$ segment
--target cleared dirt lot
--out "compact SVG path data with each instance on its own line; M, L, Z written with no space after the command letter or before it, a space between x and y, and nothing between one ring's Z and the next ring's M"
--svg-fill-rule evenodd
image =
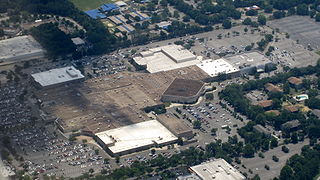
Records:
M206 74L195 66L170 71L151 74L126 72L101 77L88 80L80 84L40 91L38 95L43 102L44 109L59 118L59 124L65 129L65 133L73 130L84 129L94 132L94 133L143 121L150 119L142 110L145 106L152 106L161 103L160 100L162 94L175 78L183 78L199 80L207 77Z

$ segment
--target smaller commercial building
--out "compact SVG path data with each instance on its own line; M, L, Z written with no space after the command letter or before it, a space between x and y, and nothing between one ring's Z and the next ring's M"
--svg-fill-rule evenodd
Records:
M78 70L72 66L68 66L68 67L59 68L55 69L51 69L51 70L33 74L31 74L31 76L36 84L40 87L43 88L48 88L60 85L62 84L71 83L82 81L84 80L84 77L79 70Z
M175 116L173 114L167 113L165 114L161 114L157 115L157 117L158 121L168 129L176 136L182 138L189 139L193 137L193 133L192 129L185 124L181 122L181 119L179 119Z
M142 66L146 66L146 70L151 73L154 73L163 71L167 71L171 70L190 66L195 65L201 62L202 58L203 57L198 57L188 50L183 47L184 46L176 45L165 45L167 46L163 46L149 49L140 53L139 56L134 57L133 59L138 65Z
M176 78L165 91L162 96L161 100L164 102L186 103L195 103L198 99L204 92L204 83L200 81L194 80L182 79Z
M225 60L226 59L221 58L221 59L214 60L210 59L202 61L200 64L197 64L198 67L209 75L213 81L215 79L221 74L225 74L231 78L236 77L240 75L240 73L239 69L235 67Z
M162 146L174 143L177 141L177 137L169 131L169 130L156 120L147 121L126 126L97 133L95 135L96 139L100 146L112 156L119 156L139 151L151 148L157 146Z
M244 175L243 175L236 169L223 159L219 158L212 161L207 162L194 166L190 167L190 171L197 175L198 176L203 180L210 180L214 179L219 180L242 180L246 179Z
M0 41L0 65L5 65L12 64L18 62L25 61L38 58L43 58L45 54L45 51L37 41L31 36L20 36L16 37Z
M263 55L257 52L249 52L251 53L246 53L238 55L227 57L225 57L226 61L227 61L236 68L238 68L239 69L241 74L250 74L254 72L255 70L258 72L264 72L266 67L271 67L275 64L272 61Z

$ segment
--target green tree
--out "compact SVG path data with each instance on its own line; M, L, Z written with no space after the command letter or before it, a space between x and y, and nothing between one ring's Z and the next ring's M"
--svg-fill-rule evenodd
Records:
M316 22L320 22L320 13L317 13L315 17Z
M6 34L4 34L4 30L2 29L0 29L0 37L2 37Z
M283 86L283 91L285 94L289 94L290 92L290 85L287 81Z
M266 25L267 20L265 16L263 15L259 15L258 17L258 21L260 25Z
M211 135L214 136L215 136L218 129L216 128L212 128L211 131Z
M232 26L232 24L230 20L224 20L222 24L223 28L226 29L230 29Z
M251 25L252 23L252 22L251 18L247 17L249 18L245 18L242 23L244 25Z
M293 170L287 165L285 165L282 169L280 173L279 180L290 180L294 179L294 177Z
M309 13L309 8L307 4L299 4L297 7L297 14L300 15L308 15Z
M245 12L247 13L244 13L248 16L256 16L258 13L258 11L253 9L251 9Z
M254 157L254 153L255 153L253 146L250 144L246 144L244 147L243 152L243 156L247 158L249 158Z
M201 127L201 122L199 120L195 120L193 123L193 128L196 129L200 129Z
M213 93L206 93L205 96L206 99L209 100L213 100L214 98L214 97Z
M295 132L294 131L291 135L291 142L294 144L298 143L298 134Z
M273 148L278 146L278 142L277 139L273 138L272 137L270 144L272 149Z

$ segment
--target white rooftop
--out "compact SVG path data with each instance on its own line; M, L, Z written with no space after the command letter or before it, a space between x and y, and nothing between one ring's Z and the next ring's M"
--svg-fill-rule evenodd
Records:
M77 45L82 45L86 43L79 37L75 37L77 38L73 38L71 39L74 44Z
M238 170L233 167L227 162L223 159L220 158L209 162L202 163L202 164L191 167L191 170L204 180L210 180L214 179L219 180L244 180L245 178Z
M70 66L68 67L59 68L55 69L51 69L51 70L33 74L31 75L34 79L37 82L43 87L66 82L81 79L85 78L84 77L79 70L78 70L72 66Z
M221 58L221 59L214 60L210 59L202 61L199 65L198 63L197 66L200 68L210 76L213 77L217 76L221 73L223 73L227 74L239 71L240 70L229 63L225 60Z
M171 25L173 23L170 21L163 21L159 23L156 24L161 28L163 28L163 27Z
M126 5L128 4L123 1L116 1L118 2L114 2L115 5L119 7L123 7L128 6Z
M134 58L135 62L140 65L147 65L147 70L151 73L152 73L171 70L189 66L195 65L201 62L202 58L203 57L198 57L196 56L188 50L179 45L166 45L168 46L164 46L150 49L151 50L145 51L140 53L141 56L137 57Z
M14 60L14 59L18 60L36 57L37 56L42 56L44 55L44 51L39 43L31 36L19 36L17 37L16 37L0 41L0 61L5 61Z
M104 142L113 153L118 153L129 150L150 145L157 144L161 144L177 140L177 137L175 136L167 129L160 123L156 120L147 121L114 129L109 130L95 134L100 140ZM111 144L114 143L114 145Z
M249 52L251 53L246 53L238 55L227 57L224 58L231 64L236 67L240 69L247 67L256 67L267 64L272 63L269 59L262 54L261 54L257 52Z

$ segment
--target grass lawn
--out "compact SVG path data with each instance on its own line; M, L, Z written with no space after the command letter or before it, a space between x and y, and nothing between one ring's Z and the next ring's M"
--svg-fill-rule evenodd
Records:
M320 50L316 52L319 56L320 54Z
M81 10L85 11L97 8L102 5L102 4L115 2L117 0L70 0L75 6Z

